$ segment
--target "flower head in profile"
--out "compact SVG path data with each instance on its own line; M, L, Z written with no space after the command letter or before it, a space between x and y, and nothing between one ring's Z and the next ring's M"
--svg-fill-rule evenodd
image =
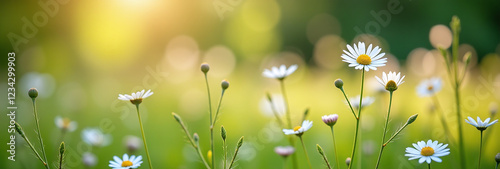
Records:
M359 95L355 97L352 97L349 99L352 107L358 109L359 109L360 105L360 97ZM365 107L370 105L376 100L372 97L363 97L362 102L362 103L361 107Z
M364 69L365 71L369 71L370 69L375 70L377 70L377 67L385 66L386 61L387 63L387 58L381 58L386 54L384 53L380 53L381 49L377 46L374 48L371 47L374 45L370 44L367 49L364 42L358 42L358 45L354 44L352 48L349 44L347 47L348 51L344 50L344 54L340 55L344 60L342 61L349 63L349 67L355 67L355 69Z
M484 121L480 121L482 120L478 117L477 116L477 121L476 121L471 117L469 116L465 121L475 127L479 130L482 131L486 129L490 126L496 123L497 121L498 123L498 119L491 122L490 123L490 118L488 118Z
M399 85L400 85L405 82L403 80L405 76L402 76L401 78L401 74L399 71L396 75L396 72L389 72L387 75L384 71L383 74L382 79L376 76L375 77L379 83L383 86L384 86L387 91L394 91L398 89Z
M118 156L114 156L113 159L115 161L109 161L109 167L113 168L114 169L124 169L139 168L142 163L142 156L137 156L133 155L129 158L128 154L124 154L122 159L121 160Z
M336 114L329 114L331 115L326 115L322 116L322 121L329 126L331 126L335 125L337 121L339 116Z
M107 134L103 134L103 133L100 129L92 128L87 128L82 131L82 138L84 142L93 146L100 147L106 146L110 144L111 142L111 135Z
M426 80L424 80L417 86L416 91L417 89L417 94L421 97L427 97L432 96L438 92L442 89L442 82L441 78L439 78L435 77L437 78L433 78Z
M130 95L126 94L119 94L118 100L130 101L133 104L137 104L135 105L142 103L142 100L152 95L154 93L150 91L152 90L148 90L146 93L145 90L144 90L137 92Z
M68 118L63 118L59 116L56 116L55 121L56 126L63 131L66 132L66 131L71 132L75 131L77 127L77 123L78 122L72 121Z
M301 126L297 126L292 129L283 129L284 134L289 135L296 134L294 135L300 136L305 132L311 128L313 124L313 122L308 120L304 120Z
M438 141L427 140L427 144L425 141L420 141L415 144L416 143L413 143L413 147L407 147L405 156L409 157L409 160L419 159L419 163L427 162L429 165L432 161L441 162L443 161L439 158L441 157L450 154L449 150L451 149L447 148L448 144L438 143Z
M264 70L263 75L264 77L278 79L278 80L282 80L294 72L298 67L298 65L292 65L289 67L287 69L285 65L281 65L278 69L278 67L272 67L271 70L267 69Z
M281 156L286 158L287 157L295 152L295 148L291 146L276 146L274 150L276 154L280 155Z

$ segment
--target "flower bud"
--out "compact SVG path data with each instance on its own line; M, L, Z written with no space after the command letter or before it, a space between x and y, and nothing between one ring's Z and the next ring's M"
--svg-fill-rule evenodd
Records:
M336 79L334 83L334 84L337 88L342 89L343 87L343 81L340 79Z
M345 161L346 165L349 166L351 162L351 158L349 157L347 157Z
M316 146L317 147L317 151L318 151L320 155L324 156L324 152L322 148L318 143Z
M470 62L471 60L471 52L468 52L464 55L463 60L463 64L464 62L467 66Z
M31 88L30 90L29 88L28 94L30 98L34 99L38 96L38 92L36 88Z
M240 148L242 146L244 138L244 136L242 136L239 140L237 144L237 148Z
M224 127L225 126L221 126L221 136L224 141L225 141L227 136L226 135L226 131Z
M496 164L500 163L500 153L498 153L495 157L495 161L498 163Z
M196 133L194 133L193 136L193 138L196 144L198 145L199 143L199 135Z
M180 118L176 113L172 113L172 114L174 118L177 122L181 122L181 120Z
M418 115L419 114L414 114L416 115L412 115L411 118L410 116L407 122L407 126L408 125L412 123L417 119Z
M338 119L338 115L336 114L332 114L330 115L326 115L322 116L322 121L329 126L331 126L335 125Z
M223 90L227 89L229 86L229 82L227 80L223 80L221 83L221 86Z
M210 69L210 67L208 63L202 63L201 66L201 71L206 74Z
M60 148L59 153L60 151L60 156L63 156L65 151L65 145L64 141L62 142L61 142L60 146L59 150Z
M20 125L16 122L15 123L15 129L21 136L21 137L25 138L26 137L24 131Z

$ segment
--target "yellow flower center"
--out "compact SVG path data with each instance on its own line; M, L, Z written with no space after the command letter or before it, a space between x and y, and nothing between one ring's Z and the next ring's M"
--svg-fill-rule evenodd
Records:
M128 167L133 165L134 164L130 161L123 161L121 165L123 167Z
M428 91L432 91L433 90L433 86L431 85L430 84L427 88Z
M293 128L294 131L298 131L301 127L302 126L297 126Z
M65 129L69 128L69 127L71 120L68 118L64 118L63 121L63 128Z
M370 57L369 56L365 54L361 54L360 57L359 55L356 61L358 61L356 62L363 65L367 65L371 64L371 60L372 61Z
M421 149L421 155L426 156L430 156L434 154L435 153L433 148L429 147L425 147Z

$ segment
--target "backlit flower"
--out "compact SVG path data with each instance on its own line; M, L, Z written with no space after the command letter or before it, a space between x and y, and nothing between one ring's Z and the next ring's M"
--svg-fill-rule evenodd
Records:
M349 63L349 67L355 67L355 69L364 69L365 71L369 71L370 69L375 70L377 70L377 67L385 66L386 61L387 63L387 58L381 58L386 54L384 53L380 53L381 49L377 46L373 49L371 43L365 51L366 46L364 42L358 42L358 45L354 44L352 48L349 44L347 47L348 51L344 50L344 54L340 55L344 60L342 61Z
M407 147L405 156L409 157L409 160L419 159L419 163L427 162L429 165L432 161L441 162L443 161L439 158L441 157L450 154L449 150L451 149L447 148L448 144L438 143L438 141L427 140L427 144L425 141L420 141L415 144L416 143L413 143L413 147Z
M496 123L497 121L498 123L498 119L491 122L490 123L490 118L488 118L484 121L480 121L482 120L478 117L477 118L477 122L471 117L469 116L465 121L470 124L477 128L477 129L483 131L481 130L485 130L488 127Z
M152 95L154 93L150 91L152 90L148 90L146 93L145 90L140 91L135 93L130 94L132 95L124 94L125 95L119 94L119 95L118 99L120 100L129 101L133 104L138 104L142 103L142 100Z
M399 71L396 75L396 72L390 72L387 74L384 72L383 71L382 79L376 76L375 77L379 83L383 86L384 86L387 91L394 91L398 89L399 85L400 85L405 82L403 80L405 76L402 76L401 78L401 74Z
M301 136L303 133L311 128L313 124L313 122L308 120L304 120L301 126L297 126L292 129L283 129L284 134L289 135L295 134L296 135Z
M282 80L294 72L298 67L298 65L292 65L289 67L287 69L285 65L281 65L278 69L278 67L272 67L271 70L265 69L263 73L263 76L268 78L272 78L280 80Z

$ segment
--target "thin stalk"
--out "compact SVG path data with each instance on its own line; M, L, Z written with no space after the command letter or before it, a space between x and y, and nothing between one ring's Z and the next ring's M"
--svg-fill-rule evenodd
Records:
M429 162L428 165L428 169L431 169L431 166Z
M283 128L284 126L283 127L283 122L279 115L278 110L277 112L275 105L274 107L274 103L271 97L269 96L268 100L271 106L272 111L280 126L281 127Z
M343 87L339 90L341 90L345 98L345 99L347 102L349 106L351 111L356 119L358 119L358 117L355 112L349 100L346 95L344 90Z
M351 162L348 168L350 169L352 168L352 164L354 164L355 156L355 152L357 141L358 133L359 129L359 125L361 117L362 101L363 95L364 81L365 71L363 67L362 74L362 81L361 85L360 100L359 104L358 113L355 132L354 142L351 155Z
M337 168L338 169L339 169L338 153L337 152L335 140L334 131L333 126L331 126L331 130L332 136L333 145L335 156L335 160Z
M39 121L38 114L37 116L36 103L35 98L32 98L33 108L34 115L35 119L36 126L38 138L40 142L41 150L42 156L43 154L44 162L45 167L48 169L50 168L49 165L47 165L46 161L47 163L46 151L45 153L44 145L40 130Z
M378 169L380 162L384 147L385 138L387 131L388 125L390 114L391 107L392 103L393 91L390 91L390 99L389 106L386 119L383 135L382 139L381 146L378 158L376 165L376 167L374 168Z
M462 122L462 117L460 105L460 90L459 92L460 83L458 77L458 54L459 42L460 22L458 18L453 16L452 20L450 27L451 26L453 31L452 52L454 75L454 80L455 97L457 113L458 130L459 138L460 154L461 168L464 169L466 168L466 164L465 151L463 135Z
M210 116L210 124L210 140L211 150L212 154L214 154L214 150L213 133L213 128L212 109L211 98L209 86L208 80L207 73L204 73L205 80L207 89L208 97L209 110ZM212 155L212 160L211 164L212 168L215 168L215 157L216 156Z
M196 149L198 154L202 160L202 161L207 169L211 169L209 165L205 159L203 155L199 146L196 146L195 149Z
M210 167L202 154L198 142L194 141L194 140L191 136L187 128L184 124L180 117L177 114L173 113L172 114L176 120L181 126L181 127L185 133L188 138L190 142L193 147L197 152L200 158L206 167L208 169L210 169Z
M223 165L223 169L226 169L227 157L227 151L226 142L227 141L223 140L223 144L224 158Z
M480 149L478 150L480 150L479 154L478 165L478 169L480 169L481 158L482 150L483 135L483 130L481 130L480 143Z
M46 166L47 169L47 164L42 158L32 144L26 136L25 137L24 131L19 131L18 132L21 136L27 143L31 149L35 154L37 158L38 159L42 162L44 166ZM20 125L16 122L16 124L20 126ZM20 128L22 127L18 127ZM22 134L20 133L22 132Z
M439 111L440 120L442 124L446 134L449 141L449 142L454 144L456 143L450 131L446 121L443 114L444 113L441 108L441 107L437 98L438 97L434 95L432 98L434 102L435 106Z
M143 126L139 109L139 104L136 104L136 106L138 117L139 122L142 136L143 142L145 149L149 165L149 168L152 169L153 169L151 161L150 156L147 145L145 136Z
M219 100L217 109L215 114L215 118L213 119L214 121L212 123L212 127L214 126L217 120L217 119L220 109L222 101L225 91L225 89L223 89L221 93L220 100Z
M300 140L302 144L303 150L305 154L308 164L310 169L312 169L312 166L307 152L304 142L301 135L300 137L299 135Z
M286 169L286 157L284 157L283 160L283 169Z
M287 96L286 89L285 91L284 79L282 79L278 81L280 81L280 85L281 87L282 93L285 103L285 113L288 125L287 123L287 126L288 128L292 128L291 115L290 116L289 104ZM292 158L293 168L296 169L297 169L298 164L297 161L297 157L295 153L293 155L292 153ZM295 146L295 142L293 138L294 137L289 136L289 141L291 145L292 146L294 147Z

